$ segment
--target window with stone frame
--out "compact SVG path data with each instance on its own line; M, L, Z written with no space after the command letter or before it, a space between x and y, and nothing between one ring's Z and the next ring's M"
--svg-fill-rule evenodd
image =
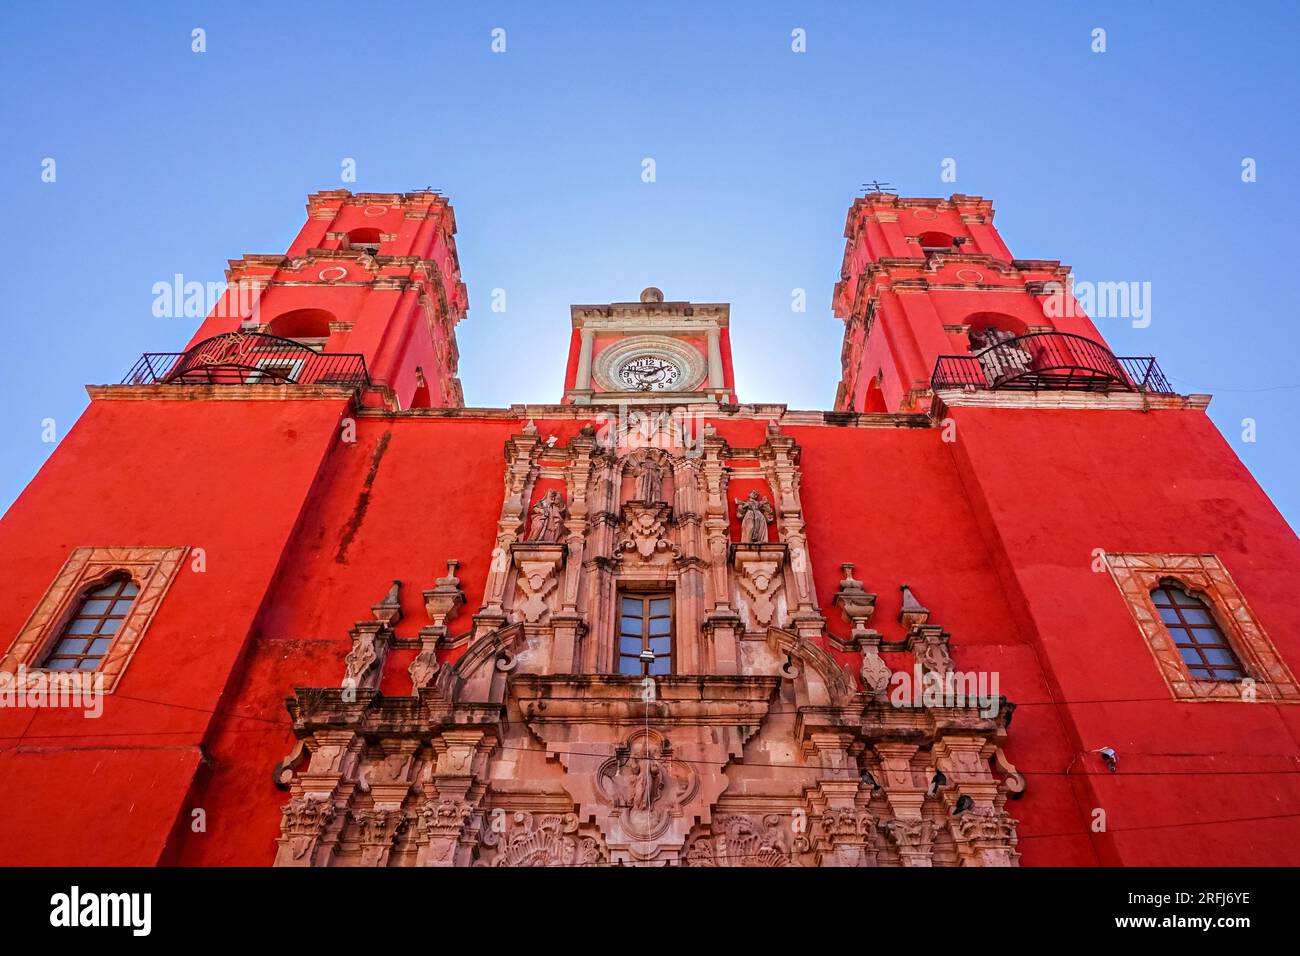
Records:
M618 673L639 676L672 674L674 630L672 594L665 592L646 592L624 591L619 596Z
M1189 591L1176 579L1167 579L1150 592L1153 604L1190 674L1194 679L1237 681L1244 679L1246 675L1238 657L1225 635L1216 622L1211 608L1204 600Z
M1212 554L1163 554L1107 553L1106 564L1174 699L1190 701L1268 701L1278 703L1300 703L1300 687L1222 561Z
M50 670L95 670L100 666L124 620L128 616L140 589L127 572L116 572L106 581L93 585L83 593L60 632L58 638L41 662L41 667Z
M86 670L102 674L104 691L111 691L129 663L162 600L177 575L187 547L81 547L73 550L47 590L41 595L25 624L0 660L0 672Z

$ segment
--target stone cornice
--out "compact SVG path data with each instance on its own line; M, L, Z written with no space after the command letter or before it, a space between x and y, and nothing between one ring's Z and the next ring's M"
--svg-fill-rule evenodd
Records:
M159 383L146 385L86 385L86 391L92 400L118 400L139 401L162 400L208 400L273 401L352 398L356 389L338 385L263 384L233 384L211 385Z
M782 426L827 426L853 428L933 428L931 416L921 413L860 413L835 411L791 410L780 404L715 405L710 402L682 406L682 413L712 420L776 422ZM359 409L358 416L410 419L457 419L525 422L530 419L541 421L565 420L590 421L602 414L616 416L620 408L615 404L572 405L568 404L518 404L505 408L467 407L453 408L412 409L395 412L372 408ZM672 413L678 409L665 405L664 411ZM646 411L646 406L635 406L638 412Z
M944 418L948 408L961 407L1037 409L1048 410L1205 410L1210 402L1212 396L1204 394L1176 395L1141 392L1124 392L1102 393L1062 390L1047 390L1038 392L995 390L952 390L940 390L932 399L931 414L937 420Z
M728 328L730 306L726 303L697 303L678 301L674 302L624 302L604 304L571 304L571 321L574 328L608 329L615 332L626 328L668 330L711 327Z
M852 239L856 234L855 227L872 216L878 216L882 213L896 219L896 209L927 208L938 211L959 210L966 222L991 223L994 215L992 202L982 197L955 193L949 199L921 197L902 197L891 194L876 193L856 198L851 207L846 220L844 237Z

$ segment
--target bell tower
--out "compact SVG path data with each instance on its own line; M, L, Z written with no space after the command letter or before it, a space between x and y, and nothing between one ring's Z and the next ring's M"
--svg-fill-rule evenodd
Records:
M563 399L563 404L701 402L736 403L729 337L729 305L665 301L662 291L650 286L641 293L640 301L571 306L572 334Z
M889 412L917 410L931 391L943 358L965 378L961 384L968 387L1029 386L1047 379L1008 374L1015 371L1048 373L1057 380L1126 389L1131 383L1069 291L1069 268L1054 260L1015 260L993 225L992 202L980 197L956 194L947 199L901 197L876 191L854 201L845 226L846 250L833 301L835 315L845 322L841 378L835 402L836 411ZM999 350L979 360L978 354L995 345Z
M254 333L294 342L327 356L344 354L363 357L368 377L390 407L463 407L455 329L469 307L455 249L455 216L447 198L431 191L355 194L341 188L310 195L307 220L285 255L247 255L228 264L226 294L188 343L186 351L217 348L234 333ZM286 365L292 381L293 368L330 368L330 360L309 357Z

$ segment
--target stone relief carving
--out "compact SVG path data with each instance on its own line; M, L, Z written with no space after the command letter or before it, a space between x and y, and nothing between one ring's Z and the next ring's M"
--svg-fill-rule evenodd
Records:
M342 687L354 689L377 687L382 673L382 665L388 648L388 633L384 625L378 623L362 622L354 627L352 634L352 647L345 659L345 674Z
M696 867L735 866L744 867L774 867L796 865L795 856L809 850L808 838L790 831L791 814L771 813L760 817L732 814L715 818L712 825L712 836L698 836L690 843L686 856L686 865Z
M736 545L733 564L739 589L743 595L750 618L749 630L759 630L773 624L784 587L785 545ZM785 622L776 620L778 627Z
M671 508L662 504L648 506L635 503L630 503L623 506L621 535L618 542L616 556L622 560L634 555L644 562L660 559L668 560L680 557L681 551L669 538L668 521L671 516Z
M605 862L604 851L596 838L580 833L576 813L550 814L517 811L506 815L508 822L502 833L492 826L485 828L481 842L487 864L495 867L595 866Z
M690 765L674 758L670 743L653 732L636 732L615 756L604 762L598 771L598 785L601 793L613 806L616 813L621 812L623 829L637 840L650 840L664 833L672 816L680 816L682 805L692 798L698 786L698 775Z
M549 598L559 585L558 572L564 557L564 546L557 544L524 544L512 546L513 559L518 570L516 581L518 597L515 603L515 618L530 624L539 623L550 612Z

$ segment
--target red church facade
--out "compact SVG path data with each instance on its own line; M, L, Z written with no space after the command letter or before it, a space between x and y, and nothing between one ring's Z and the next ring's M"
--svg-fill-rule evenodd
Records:
M844 322L843 374L833 411L800 411L736 398L728 306L670 301L650 288L635 302L573 306L569 363L558 403L464 408L454 330L467 311L449 203L436 193L364 194L314 194L307 223L287 253L231 262L232 291L179 355L146 355L122 384L90 387L91 405L0 523L0 641L0 860L3 864L375 866L551 865L1068 866L1299 864L1300 542L1205 414L1208 396L1175 394L1152 359L1116 357L1065 290L1069 271L1054 261L1014 259L994 229L988 201L868 195L852 204L835 312ZM37 704L28 689L72 673L101 679L100 711Z

